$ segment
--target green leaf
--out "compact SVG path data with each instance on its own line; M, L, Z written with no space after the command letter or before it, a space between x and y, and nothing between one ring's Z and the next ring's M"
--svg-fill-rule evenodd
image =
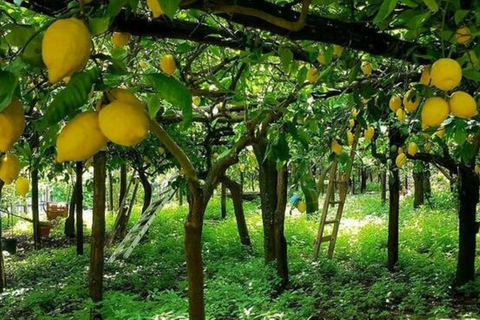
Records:
M172 20L176 12L179 8L181 1L182 0L156 0L159 1L160 6L167 16Z
M279 55L283 70L287 72L288 72L289 66L293 59L293 54L291 50L289 48L285 47L280 47L278 51Z
M43 67L44 65L42 57L42 44L43 36L42 34L38 34L27 44L21 56L22 60L27 63L33 66L38 67Z
M148 94L147 101L148 109L151 120L152 118L153 120L160 109L160 100L157 95L153 94L149 95Z
M97 67L89 70L86 70L80 73L75 73L71 78L65 89L64 89L58 93L51 104L47 108L44 118L44 124L48 126L57 123L65 117L72 115L88 101L88 96L94 84L98 79L100 71Z
M439 8L438 4L437 4L436 0L423 0L423 1L428 8L433 12L437 12Z
M93 36L102 34L106 32L108 30L110 22L110 18L108 17L104 17L100 18L93 18L89 20L89 29L91 33Z
M6 71L0 71L0 83L2 84L0 87L0 112L7 107L11 103L13 96L18 84L18 78L13 73Z
M454 19L456 24L458 25L462 22L469 12L469 10L458 10L455 12Z
M173 105L181 108L183 114L185 126L190 124L192 120L193 116L192 111L192 96L189 90L181 83L173 77L169 77L161 73L152 74L146 75L146 82L150 84L157 92L160 98L164 99Z
M122 7L126 5L127 0L110 0L107 9L107 16L110 17L115 17L121 11Z
M33 27L29 26L14 25L13 27L12 25L11 31L6 37L7 42L12 46L15 47L23 47L26 43L33 35L35 33L35 29Z
M476 70L472 69L467 69L462 71L463 76L468 79L471 80L475 81L480 82L480 72Z
M384 0L377 14L374 19L374 23L377 24L386 19L395 8L397 4L398 0Z

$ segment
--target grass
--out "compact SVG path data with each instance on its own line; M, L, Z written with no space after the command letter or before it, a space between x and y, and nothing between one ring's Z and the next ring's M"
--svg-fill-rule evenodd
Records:
M451 195L445 190L434 190L433 209L427 206L414 211L409 196L401 201L400 258L397 270L393 273L386 271L387 207L382 206L378 192L349 197L334 259L329 261L322 255L318 262L311 262L312 244L317 225L316 220L297 215L287 217L285 230L288 244L291 285L284 293L275 292L277 280L273 268L263 264L262 226L257 202L244 203L253 248L250 252L240 246L231 202L228 207L228 218L220 221L220 201L215 197L207 209L203 240L204 246L206 308L209 319L346 319L369 318L380 319L403 318L480 317L479 280L457 293L451 286L455 272L457 236L457 219ZM151 228L148 240L143 241L128 260L105 265L105 294L102 312L106 319L180 319L187 319L187 287L183 243L183 221L188 208L171 205L160 213ZM2 319L88 319L90 304L86 285L88 268L88 244L85 256L77 258L74 248L48 249L6 258L10 288L1 296L0 313ZM107 248L107 255L112 253L113 248ZM113 217L108 215L109 226ZM136 209L134 219L139 216Z

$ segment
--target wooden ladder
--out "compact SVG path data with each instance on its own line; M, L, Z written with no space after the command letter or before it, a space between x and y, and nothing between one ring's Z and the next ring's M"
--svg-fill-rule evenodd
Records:
M330 169L329 182L325 198L316 238L314 244L313 260L317 261L321 244L325 242L329 242L329 246L327 256L330 260L333 256L335 247L346 198L348 190L348 184L352 169L356 149L360 133L360 128L358 125L354 135L354 140L350 152L348 165L345 172L339 173L337 178L338 159L334 160ZM333 219L329 219L329 207L337 205L336 213ZM325 226L332 225L332 233L329 235L324 235L325 231ZM335 199L335 193L338 189L338 198Z

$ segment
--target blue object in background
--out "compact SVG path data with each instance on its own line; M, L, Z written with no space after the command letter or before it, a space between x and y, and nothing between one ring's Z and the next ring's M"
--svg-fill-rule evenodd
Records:
M292 206L296 206L301 199L301 197L299 195L295 194L290 198L290 203Z

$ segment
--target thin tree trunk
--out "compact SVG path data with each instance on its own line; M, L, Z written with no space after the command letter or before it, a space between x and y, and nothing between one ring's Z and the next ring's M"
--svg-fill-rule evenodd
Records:
M84 240L83 229L83 184L82 180L83 168L83 162L76 162L76 181L75 190L76 196L75 194L76 210L76 243L77 255L83 255L83 244Z
M138 191L138 185L139 185L138 181L137 181L134 187L133 193L129 204L128 209L124 215L122 221L121 219L118 225L118 229L117 237L120 239L124 239L126 235L127 231L128 223L130 219L131 214L136 199L136 195Z
M149 183L147 176L146 178L145 172L142 167L142 169L138 170L140 181L142 185L144 192L144 199L142 209L142 213L146 211L149 206L150 206L152 197L152 188L150 182Z
M230 190L232 198L237 225L237 229L240 237L241 244L247 246L251 247L251 241L250 239L243 208L243 195L242 186L234 181L228 178L224 177L223 180L226 186Z
M121 208L122 203L127 191L127 169L126 164L122 164L120 168L120 183L119 202L119 208Z
M227 215L226 208L226 187L224 183L222 183L221 188L221 218L224 219L225 219Z
M381 197L382 205L384 205L386 204L387 182L387 171L386 169L382 169L381 174Z
M414 208L417 208L424 204L424 176L423 171L414 171L413 173L414 187Z
M73 238L75 237L75 203L76 185L74 185L74 190L73 190L69 204L69 214L66 220L65 219L64 233L66 237Z
M361 169L361 189L360 191L362 194L366 192L367 182L368 175L365 167L362 164Z
M4 262L3 255L2 240L1 242L2 236L2 230L1 211L0 214L0 293L2 293L3 292L6 285L6 278ZM0 203L1 205L2 191L4 184L4 183L1 179L0 182Z
M288 174L286 164L280 169L278 170L277 191L277 206L274 219L275 223L274 230L275 228L275 247L276 257L277 273L281 279L280 293L284 290L289 280L288 274L287 243L284 234L284 224L287 200L287 188Z
M459 246L456 276L456 285L462 285L470 281L474 280L475 276L476 235L479 230L479 223L476 222L476 207L479 201L479 191L480 187L478 175L474 173L474 169L461 164L458 168L459 209L458 207L459 223Z
M34 246L36 250L39 250L41 247L40 226L39 219L39 195L38 184L39 180L38 175L38 169L34 168L31 172L32 188L32 213L34 237Z
M425 197L426 198L428 199L431 198L431 184L430 179L431 175L430 168L430 164L426 163L425 165L424 163L424 186L423 186Z
M114 191L114 187L112 171L110 170L109 169L108 174L109 180L108 178L109 184L109 211L113 212L114 208L114 197L113 195Z
M101 151L94 156L94 197L92 231L90 259L89 280L89 296L96 305L92 310L91 319L102 319L102 317L98 311L98 304L103 300L103 281L104 259L105 227L105 208L106 196L105 192L106 172L106 156L105 152Z

